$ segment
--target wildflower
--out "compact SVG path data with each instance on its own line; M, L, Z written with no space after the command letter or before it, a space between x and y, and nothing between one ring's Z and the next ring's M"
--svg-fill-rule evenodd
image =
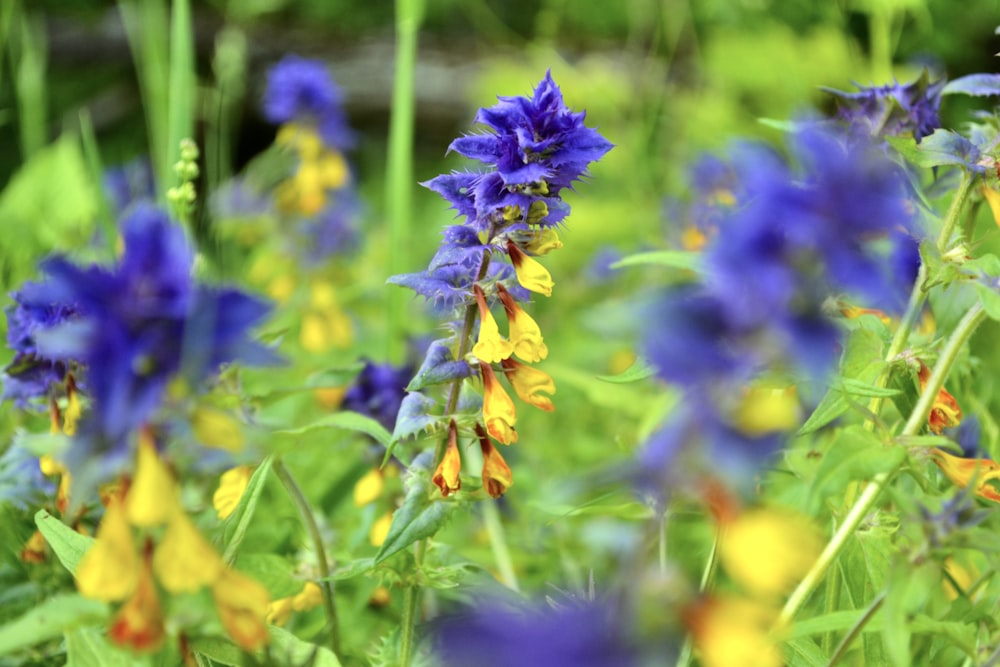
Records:
M543 340L540 329L534 319L523 310L515 301L511 295L502 285L498 285L498 295L507 314L510 340L513 346L513 353L526 362L535 362L543 360L547 357L548 350Z
M401 403L406 393L406 387L413 373L412 368L407 366L394 366L390 364L377 364L367 360L363 368L345 394L341 405L342 409L354 411L374 418L386 428L392 430Z
M487 429L490 435L503 444L509 444L517 441L517 434L514 428L516 417L514 403L499 384L493 370L489 365L480 363L481 375L483 379L484 391L483 418Z
M852 129L870 136L891 136L912 135L918 142L941 126L939 111L941 96L945 83L944 78L931 83L926 69L917 80L905 85L896 82L882 86L863 87L856 84L858 92L845 92L827 88L823 89L835 96L838 103L838 117Z
M294 611L306 611L322 604L322 591L316 583L310 581L305 583L301 591L294 595L272 601L269 605L266 622L270 624L281 626L285 625Z
M367 473L355 484L353 492L353 499L356 507L362 507L372 502L381 495L384 484L382 472L377 469L372 469Z
M687 610L685 614L685 624L689 627L700 662L707 667L729 667L733 665L742 665L748 667L780 667L785 663L776 641L769 631L776 616L776 611L765 605L743 598L731 596L706 598Z
M933 433L940 434L945 428L958 425L962 419L962 411L955 398L942 386L932 404L928 417L928 426ZM925 390L927 383L930 379L931 371L921 360L918 375L921 393Z
M482 480L483 487L492 498L500 498L513 483L513 476L511 470L502 456L492 444L487 434L480 424L476 424L475 429L479 441L483 459Z
M944 475L954 484L962 488L970 488L979 497L996 502L1000 502L1000 490L992 483L1000 479L1000 464L988 458L973 459L957 457L938 448L932 448L931 453L934 463L938 465Z
M158 455L151 437L145 432L140 438L137 450L136 473L126 500L126 508L129 521L132 525L148 527L165 524L170 517L176 502L175 493L176 483L169 470Z
M457 428L454 420L450 421L448 433L448 439L445 453L433 476L432 481L441 491L442 495L446 497L461 489L460 475L461 463L457 440Z
M511 239L506 246L517 276L518 281L524 288L550 297L553 285L549 272L539 263L527 255Z
M556 390L555 384L550 376L542 371L512 359L504 359L501 364L509 381L520 399L542 410L551 412L555 409L551 399L543 394L554 394Z
M219 485L213 496L213 506L216 510L219 519L223 520L229 517L236 508L248 484L253 471L250 466L242 465L227 470L221 476Z
M136 589L132 596L119 611L113 620L108 635L116 644L128 647L137 652L152 651L159 647L165 637L164 617L148 560L145 559L140 569Z
M122 502L116 498L109 502L97 531L95 543L82 559L77 572L77 585L81 595L104 601L120 601L131 595L138 584L140 573L140 560Z
M283 124L295 121L305 122L316 128L325 143L333 147L348 148L353 140L341 110L342 101L340 92L324 65L317 61L306 59L293 55L288 55L268 72L268 82L263 102L264 117L274 124Z
M226 567L212 586L212 593L222 624L229 635L239 646L248 651L254 651L261 648L270 641L265 621L270 601L268 593L261 584Z
M501 337L497 323L486 304L483 292L479 285L473 285L474 292L480 315L480 326L478 338L472 353L484 363L496 363L509 357L513 352L513 346L510 341Z

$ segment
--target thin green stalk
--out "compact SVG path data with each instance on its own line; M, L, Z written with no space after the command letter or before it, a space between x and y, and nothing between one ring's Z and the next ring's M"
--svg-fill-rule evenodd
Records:
M47 105L45 79L47 60L45 41L45 32L38 20L22 12L18 39L11 41L18 46L17 57L12 59L15 70L19 133L22 158L25 162L47 143Z
M101 183L103 171L103 165L98 145L88 109L84 108L79 113L81 136L81 142L91 181L95 185ZM98 209L97 217L105 238L105 245L109 257L115 257L118 231L113 215L103 192L99 192L97 197Z
M308 501L300 488L280 458L273 460L272 469L283 485L299 511L304 525L310 535L317 558L320 577L319 584L322 592L324 607L330 630L330 645L335 655L341 656L341 648L339 624L336 610L334 589L330 577L330 571L325 549L320 531Z
M876 475L864 489L815 563L790 596L775 625L780 628L790 623L863 520L868 514L884 488L902 465L901 463L891 470ZM959 352L985 316L982 304L977 302L966 314L959 323L944 347L927 383L900 435L905 436L917 434L926 422L930 410Z
M423 16L424 0L396 0L396 54L389 137L388 159L386 179L386 209L388 220L389 250L388 275L403 273L410 242L413 184L413 148L415 105L415 71L419 30ZM406 302L401 289L387 291L387 359L392 362L401 362L404 352Z
M404 594L400 641L399 662L400 667L409 667L412 659L416 623L420 597L420 590L416 585L405 588ZM417 543L415 550L415 560L417 569L421 565L426 548L426 541L422 540Z
M193 139L195 89L193 36L189 0L173 0L171 10L169 61L168 77L169 85L166 141L164 175L172 173L173 166L180 158L180 144L183 139ZM163 181L160 186L166 188L168 181ZM170 178L170 184L176 179Z
M511 555L505 537L504 529L500 517L496 502L491 499L482 503L483 519L501 582L509 588L515 591L520 591Z
M852 643L861 633L864 627L874 616L881 607L885 600L886 596L885 592L881 592L873 601L854 625L843 638L832 655L826 667L834 667L846 653Z
M716 533L710 554L702 573L698 591L702 594L709 590L716 568L718 551L721 535L721 528ZM687 667L690 663L693 651L693 645L690 633L688 633L683 644L677 663L677 667Z

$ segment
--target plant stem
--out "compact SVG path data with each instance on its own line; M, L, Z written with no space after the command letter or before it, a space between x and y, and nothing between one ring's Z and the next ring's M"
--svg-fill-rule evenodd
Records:
M419 29L422 20L424 4L423 0L395 0L396 58L391 110L386 187L386 210L388 218L389 250L388 267L390 275L402 273L403 261L409 248L410 217L412 213L413 149L415 106L415 70ZM394 289L387 292L387 357L390 362L401 362L403 355L405 301L401 290Z
M333 585L330 579L330 571L325 549L320 531L307 499L298 485L280 458L275 458L273 464L272 469L285 487L289 495L298 508L304 525L309 533L316 553L320 578L319 584L323 595L324 607L330 629L330 645L335 655L341 656L341 647L339 625L336 609Z
M400 641L399 662L400 667L409 667L412 659L415 629L421 589L416 584L406 588L404 594ZM415 555L416 569L420 568L426 548L426 540L421 540L416 544Z
M902 465L901 463L893 469L876 475L864 489L815 563L790 596L776 623L778 628L788 625L814 589L872 507L890 479ZM923 428L930 410L959 352L985 316L982 304L977 302L964 316L946 343L926 385L900 435L904 436L915 435Z
M492 551L502 583L509 588L515 591L520 591L511 555L505 538L505 534L495 500L488 499L482 503L483 519L489 539Z
M881 607L885 600L886 596L884 590L872 602L855 624L843 638L832 655L826 667L834 667L844 655L865 626L874 616Z

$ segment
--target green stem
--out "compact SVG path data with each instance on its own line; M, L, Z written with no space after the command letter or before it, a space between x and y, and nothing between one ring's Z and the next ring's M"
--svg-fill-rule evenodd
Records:
M415 104L415 70L419 29L423 16L423 0L396 0L396 58L391 110L386 187L386 208L388 219L389 247L388 269L390 275L402 273L410 242L409 234L413 187L413 147ZM402 290L394 289L387 292L387 359L392 362L402 361L404 346L405 302Z
M870 621L881 607L887 595L883 592L876 597L855 624L851 628L839 644L828 662L827 667L834 667L846 653L850 646L861 632L866 624Z
M335 655L341 656L341 648L339 624L336 610L333 586L330 577L330 571L325 549L320 531L308 501L302 491L281 459L276 458L273 462L272 469L285 487L289 495L298 508L304 525L309 533L316 553L320 578L319 582L323 597L324 607L330 629L330 645Z
M837 558L849 539L870 511L887 483L904 463L900 463L891 470L876 475L864 489L815 563L790 596L776 623L779 628L788 625L822 578L831 564ZM932 406L959 352L985 316L982 304L977 302L966 314L959 323L944 347L927 383L900 435L905 436L916 435L923 427Z
M715 572L717 562L718 548L721 536L721 529L716 532L716 535L710 553L702 574L699 586L699 592L703 594L710 588L711 581ZM690 663L693 651L693 645L690 633L688 633L683 644L677 663L677 667L687 667Z
M505 538L505 534L496 503L491 498L482 503L483 519L491 546L492 551L502 583L509 588L515 591L520 591L511 555Z
M400 667L409 667L412 658L414 643L415 627L417 620L417 611L419 606L420 590L418 586L413 585L406 588L404 594L400 642L399 663ZM416 569L420 568L426 548L426 541L422 540L417 543L415 553Z

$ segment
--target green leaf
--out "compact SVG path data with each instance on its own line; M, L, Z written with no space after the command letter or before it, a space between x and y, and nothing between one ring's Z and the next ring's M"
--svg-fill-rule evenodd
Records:
M845 378L838 383L838 389L843 393L850 396L869 398L874 397L890 397L899 394L900 390L893 388L881 388L864 381L850 378Z
M362 574L371 572L375 566L375 562L373 558L364 558L355 560L337 568L329 579L336 581L350 579Z
M949 165L969 165L978 152L969 140L955 132L939 128L931 135L923 138L919 145L910 137L895 137L887 136L886 140L905 158L916 166L926 168Z
M655 375L657 369L651 365L643 358L639 356L627 370L615 375L599 375L595 377L599 380L615 384L622 384L640 381Z
M883 355L883 341L876 332L866 328L859 328L852 330L846 343L841 366L842 384L831 388L814 411L798 431L799 435L807 434L826 426L849 410L851 402L848 398L852 391L860 395L876 390L873 384L884 364Z
M931 594L940 587L940 570L938 565L931 561L918 565L912 564L901 556L896 559L895 566L889 569L887 580L887 598L883 609L884 619L882 635L890 663L895 667L908 667L911 663L911 639L914 627L911 623L915 615L925 607Z
M627 256L611 265L610 268L615 269L633 266L647 265L660 266L695 271L700 269L701 258L700 253L685 251L667 250L637 253Z
M273 461L273 456L267 456L253 473L241 497L237 506L223 525L223 539L226 546L223 556L224 561L230 565L235 561L238 549L243 541L256 509L262 491L269 475Z
M263 585L274 599L295 595L302 590L306 582L292 576L293 565L287 558L276 554L247 553L239 555L236 564L238 570Z
M843 393L834 389L830 389L813 412L798 430L797 435L804 435L815 431L829 424L849 410L849 403Z
M791 665L795 667L801 666L806 667L824 667L828 664L828 660L821 650L814 641L808 638L799 638L785 642L784 646Z
M409 489L403 504L394 512L391 525L386 538L374 559L374 563L378 565L394 554L421 539L432 536L446 523L461 504L454 498L448 499L442 498L437 490L424 476Z
M271 656L278 662L268 662L264 664L296 665L308 664L312 667L342 667L336 655L326 648L300 639L293 634L277 626L269 626L271 642L265 651L258 651L256 655L259 660L266 654ZM245 652L228 640L219 638L199 638L191 642L192 649L218 663L235 667L240 667L246 663L243 658Z
M59 636L68 630L82 626L103 624L110 617L110 610L106 603L90 599L74 594L61 594L47 600L30 610L20 617L0 627L0 656Z
M870 479L877 474L894 470L901 464L906 455L904 448L892 445L888 446L882 443L877 436L858 425L843 428L836 436L824 455L813 482L810 496L813 501L825 499L828 495L841 493L850 482Z
M104 637L103 632L92 628L79 628L66 633L67 667L149 667L151 663L150 658L136 656L113 645Z
M368 416L349 411L342 411L329 414L307 425L293 429L273 430L272 435L278 437L297 437L316 430L325 429L340 429L362 433L368 435L384 446L388 445L392 439L390 434L380 423Z
M793 639L831 632L837 632L844 631L854 626L865 611L861 609L852 609L827 613L816 617L796 622L791 628L787 635L788 639ZM874 630L870 621L865 627L864 631Z
M444 424L443 417L434 414L437 405L436 401L420 392L412 391L403 398L397 416L395 427L391 437L391 442L396 443L413 435L418 434L426 430L435 429ZM385 459L388 460L388 452Z
M35 522L38 528L60 561L70 572L75 574L77 568L83 557L95 540L91 537L80 534L51 515L45 510L41 510L35 514Z
M982 304L987 316L994 320L1000 320L1000 293L994 288L984 284L976 282L974 286Z

